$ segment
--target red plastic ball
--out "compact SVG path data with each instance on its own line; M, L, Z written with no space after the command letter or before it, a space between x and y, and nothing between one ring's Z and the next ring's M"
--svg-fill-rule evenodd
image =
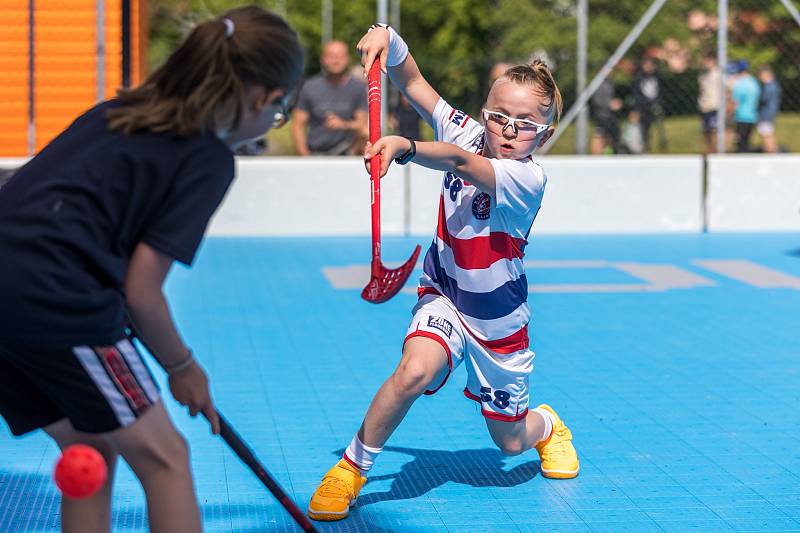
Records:
M55 467L54 477L57 486L65 496L76 499L86 498L91 496L103 486L107 477L107 466L101 454L93 447L81 444L77 444L65 448Z

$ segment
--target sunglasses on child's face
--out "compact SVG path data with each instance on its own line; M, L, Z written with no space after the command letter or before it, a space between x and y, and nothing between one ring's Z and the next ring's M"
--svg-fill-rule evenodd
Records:
M509 126L519 141L533 140L538 135L546 131L550 128L550 124L542 124L526 119L516 119L508 116L500 112L483 109L483 116L488 129L493 133L499 135L503 135Z
M274 115L271 129L277 129L284 125L288 122L291 112L295 105L297 98L298 91L295 90L288 93L275 104L280 107L280 111L276 112Z

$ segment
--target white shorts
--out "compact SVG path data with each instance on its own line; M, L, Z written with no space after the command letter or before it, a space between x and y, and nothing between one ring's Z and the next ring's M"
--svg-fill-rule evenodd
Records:
M434 383L436 387L424 393L429 395L433 394L445 384L453 370L466 360L467 380L464 396L480 403L483 416L495 420L515 422L524 418L528 412L529 394L529 377L533 368L534 352L527 348L508 354L499 354L481 345L463 323L458 311L446 297L430 294L422 296L413 310L413 316L405 340L418 336L427 337L440 343L448 354L448 366Z
M762 121L757 123L757 129L758 133L762 136L771 136L774 132L774 122Z

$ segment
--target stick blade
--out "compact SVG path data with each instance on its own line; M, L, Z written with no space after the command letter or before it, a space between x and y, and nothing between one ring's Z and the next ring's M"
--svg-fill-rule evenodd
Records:
M416 264L421 249L418 244L410 258L402 265L396 269L387 269L381 264L378 276L372 276L369 282L362 291L361 295L364 300L368 302L377 304L386 302L394 296L402 289L412 272Z

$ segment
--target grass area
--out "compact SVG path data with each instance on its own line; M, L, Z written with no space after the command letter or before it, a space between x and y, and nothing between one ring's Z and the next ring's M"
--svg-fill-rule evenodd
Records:
M664 122L667 144L664 150L660 150L655 127L651 128L652 144L655 153L683 154L700 153L702 149L702 139L699 116L668 117ZM781 113L776 122L776 134L780 145L790 152L800 152L800 113ZM269 144L268 155L297 155L291 133L291 126L287 126L278 130L272 131L268 136ZM552 154L575 154L575 131L573 123L564 133L550 152ZM432 140L433 134L432 130L426 124L423 129L423 140ZM751 140L752 144L757 147L761 144L759 135L754 130Z

